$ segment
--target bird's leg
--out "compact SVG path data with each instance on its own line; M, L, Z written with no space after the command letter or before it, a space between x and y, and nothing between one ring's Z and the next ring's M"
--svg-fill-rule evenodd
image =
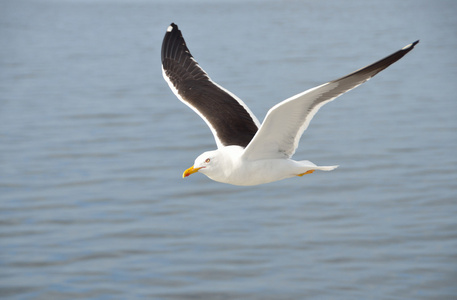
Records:
M309 170L305 172L297 175L298 176L303 176L304 175L313 173L315 170Z

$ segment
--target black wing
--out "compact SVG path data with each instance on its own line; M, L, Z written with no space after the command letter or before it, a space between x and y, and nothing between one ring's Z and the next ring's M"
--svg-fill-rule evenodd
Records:
M238 145L243 147L247 146L257 131L259 126L259 122L248 108L240 99L211 80L207 74L198 64L191 54L177 25L172 23L168 28L163 41L161 54L162 60L163 75L172 90L180 100L193 109L196 113L200 115L210 128L215 138L218 147L233 145Z

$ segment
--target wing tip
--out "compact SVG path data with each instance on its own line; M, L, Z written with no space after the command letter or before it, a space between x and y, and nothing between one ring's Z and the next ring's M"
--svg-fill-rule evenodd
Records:
M178 30L178 26L174 23L171 23L167 28L167 32L171 32L176 29L177 30Z
M410 44L409 44L402 48L402 50L412 50L416 44L418 44L420 40L416 40L416 41Z
M164 60L172 55L178 46L179 42L180 41L178 40L183 39L182 36L181 32L178 27L175 23L171 23L167 28L166 31L162 44L161 59L162 57L162 65L164 64ZM182 42L185 46L185 42L182 40Z

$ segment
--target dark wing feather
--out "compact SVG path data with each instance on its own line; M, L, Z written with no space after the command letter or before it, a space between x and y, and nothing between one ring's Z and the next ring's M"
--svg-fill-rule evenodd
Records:
M168 28L163 41L161 54L162 60L163 74L170 87L180 100L190 107L203 118L210 128L215 138L218 147L233 145L238 145L243 147L247 146L257 131L259 123L253 114L241 100L211 80L207 74L198 64L192 56L177 25L172 23Z
M303 92L285 100L271 108L268 113L259 130L245 150L244 154L244 158L253 160L257 159L272 158L290 158L294 153L297 147L301 136L308 126L313 117L323 105L333 100L344 93L356 87L365 82L400 59L415 47L418 41L408 45L388 56L376 62L340 78L326 83Z

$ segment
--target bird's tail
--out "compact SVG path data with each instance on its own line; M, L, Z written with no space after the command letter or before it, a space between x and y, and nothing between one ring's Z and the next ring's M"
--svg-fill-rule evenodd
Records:
M316 170L317 169L318 170L327 171L331 171L337 168L338 166L339 165L336 165L332 166L317 166Z
M300 161L300 164L304 167L309 167L309 169L325 171L330 171L335 169L339 166L338 165L330 166L318 166L311 162L307 160L303 160L305 161Z

